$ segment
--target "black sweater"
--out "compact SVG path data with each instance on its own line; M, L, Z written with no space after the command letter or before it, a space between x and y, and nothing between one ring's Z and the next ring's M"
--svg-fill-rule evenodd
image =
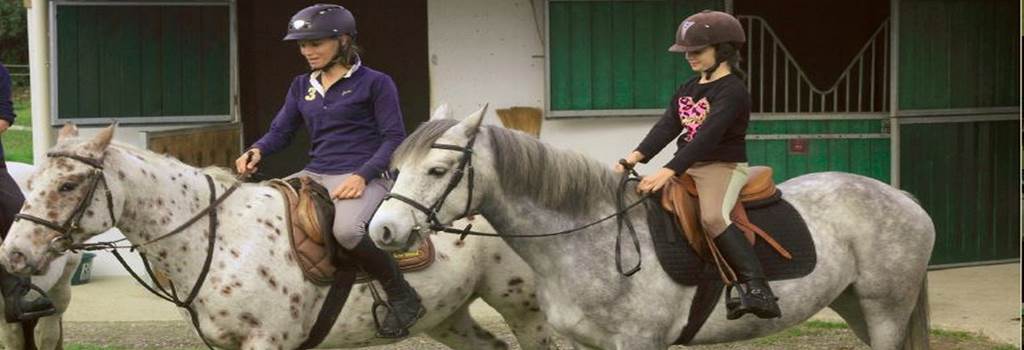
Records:
M658 153L676 136L678 149L673 158L664 166L681 174L697 161L747 162L745 138L751 110L751 99L742 80L732 73L712 82L700 84L698 76L681 85L670 102L665 112L636 149L645 156L642 162L646 163Z

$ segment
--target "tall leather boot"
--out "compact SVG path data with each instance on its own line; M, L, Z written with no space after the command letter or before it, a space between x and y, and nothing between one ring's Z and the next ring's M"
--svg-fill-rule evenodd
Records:
M5 305L4 310L5 320L9 323L18 322L35 319L55 314L56 310L52 302L40 291L41 296L33 300L28 301L24 299L28 292L32 289L39 289L31 285L31 280L27 277L20 277L9 273L4 269L0 267L0 291L3 295Z
M738 298L731 297L727 299L727 319L732 320L737 319L750 312L761 318L776 318L781 317L781 311L776 303L777 299L773 294L767 282L760 262L752 247L742 232L734 225L730 225L719 237L715 238L715 243L725 259L737 275L737 282L733 286L738 292Z
M364 236L357 246L346 252L362 266L365 271L383 285L390 308L378 330L377 336L383 338L402 338L409 335L409 329L426 312L416 291L407 283L399 269L397 263L391 255L379 249L368 236Z

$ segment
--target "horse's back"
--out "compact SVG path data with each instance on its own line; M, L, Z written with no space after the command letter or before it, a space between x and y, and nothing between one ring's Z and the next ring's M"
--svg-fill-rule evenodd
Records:
M823 172L804 175L786 181L779 185L785 199L797 209L812 228L812 236L831 235L855 248L860 263L883 262L885 253L905 263L914 265L914 270L926 266L934 241L934 226L926 211L908 194L876 179L854 174L838 172Z

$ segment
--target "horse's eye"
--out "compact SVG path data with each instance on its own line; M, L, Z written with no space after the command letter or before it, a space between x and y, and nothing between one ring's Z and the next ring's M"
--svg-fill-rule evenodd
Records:
M63 183L59 188L59 192L68 192L74 190L78 185L77 183L65 182L67 183Z
M439 177L444 175L447 171L447 169L442 167L435 167L430 169L429 168L428 174L434 176Z

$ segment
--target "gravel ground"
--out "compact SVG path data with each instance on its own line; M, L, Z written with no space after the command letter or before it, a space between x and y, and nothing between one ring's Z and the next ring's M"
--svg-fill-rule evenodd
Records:
M66 347L70 350L79 349L121 349L196 350L203 349L202 344L184 321L152 321L148 322L67 322L65 328L65 344L77 344ZM770 349L774 350L829 349L868 349L847 330L833 323L812 322L773 336L745 342L709 346L689 347L684 349L712 350L717 349ZM1008 350L1018 347L1000 344L967 333L940 331L932 336L932 350L975 349ZM448 348L424 336L418 336L396 344L365 348L377 350L421 350L446 349ZM518 350L508 328L499 323L489 323L483 325ZM565 342L560 342L561 348L566 349L572 348ZM673 350L680 350L685 348L677 345Z

